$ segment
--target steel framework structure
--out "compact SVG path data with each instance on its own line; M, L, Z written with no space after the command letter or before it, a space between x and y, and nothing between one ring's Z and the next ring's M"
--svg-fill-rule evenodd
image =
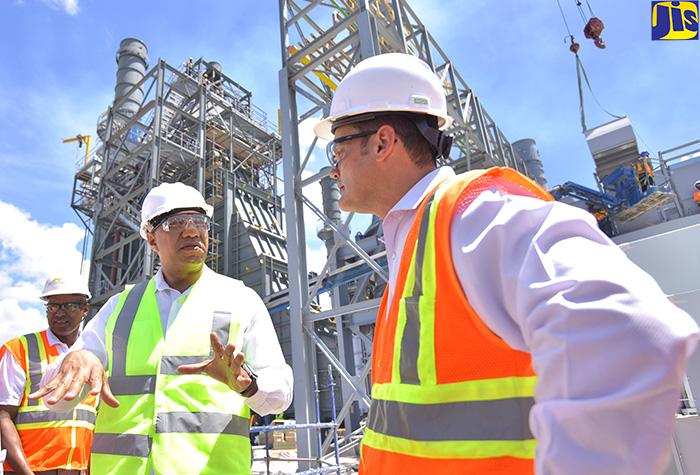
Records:
M280 72L281 124L284 161L285 201L289 253L299 258L289 264L289 298L295 389L294 409L297 421L303 423L312 421L312 383L316 370L315 358L309 358L317 349L325 354L342 380L342 408L338 418L346 421L346 434L362 431L350 416L368 409L370 402L368 379L374 321L387 278L385 249L380 240L381 224L375 222L371 228L356 240L349 238L351 215L342 223L327 217L328 209L319 210L309 198L308 186L327 177L330 169L310 170L309 162L317 144L315 138L304 157L300 148L299 125L305 120L327 115L331 98L337 85L349 70L363 58L389 52L403 52L416 55L430 65L443 82L450 116L455 120L449 132L455 137L450 160L441 164L453 166L458 172L492 166L507 166L530 175L525 165L448 58L404 0L279 0L282 65ZM330 237L328 259L319 278L310 282L306 266L306 242L304 232L304 209L310 210L324 222L324 236ZM332 351L314 332L314 322L335 320L337 351ZM331 289L333 309L319 312L312 308L313 297L324 287ZM306 437L296 440L300 457L318 456ZM330 444L327 438L323 450Z
M88 159L80 164L75 176L72 206L92 235L90 286L93 308L98 309L108 298L122 290L126 284L147 280L158 270L157 256L139 235L141 205L147 193L162 182L183 182L199 189L214 208L207 263L213 270L242 280L264 297L287 286L287 254L282 221L282 202L277 190L276 165L281 158L281 141L276 125L268 121L266 115L252 103L251 93L222 73L218 64L200 60L175 68L161 60L108 109L98 120L97 134L101 139ZM137 104L130 109L123 106L129 102Z

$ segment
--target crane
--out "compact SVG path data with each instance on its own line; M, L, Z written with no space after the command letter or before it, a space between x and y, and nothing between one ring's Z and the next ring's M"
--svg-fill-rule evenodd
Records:
M66 139L61 143L66 143L73 142L77 141L79 144L79 148L81 148L84 142L86 145L85 159L84 164L87 164L90 151L91 143L91 135L81 135L79 134L75 137L70 139Z

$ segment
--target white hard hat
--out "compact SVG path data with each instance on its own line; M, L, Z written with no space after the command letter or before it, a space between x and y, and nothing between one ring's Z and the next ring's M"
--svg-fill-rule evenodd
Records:
M327 140L333 140L333 123L343 119L358 115L375 112L406 112L424 114L437 117L439 130L444 130L451 125L452 120L447 114L445 92L440 79L435 75L427 64L413 55L401 53L386 53L363 60L345 76L338 86L331 103L330 114L313 128L317 137Z
M56 274L47 279L44 286L43 292L40 296L41 299L47 301L49 296L57 295L78 294L86 295L87 300L91 298L87 283L85 279L78 275L62 274Z
M143 204L141 213L142 217L140 229L140 234L145 240L147 237L147 233L152 230L151 220L162 215L173 211L186 210L198 210L205 214L211 219L213 215L213 207L206 203L201 193L193 187L177 182L179 183L164 183L152 189L146 197Z

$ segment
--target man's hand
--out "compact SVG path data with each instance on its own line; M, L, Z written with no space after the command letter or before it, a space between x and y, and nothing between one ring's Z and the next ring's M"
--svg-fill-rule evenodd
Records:
M99 359L91 352L84 349L67 353L62 363L58 375L38 390L27 397L32 401L50 394L52 395L44 401L52 406L62 399L70 401L80 394L84 384L90 384L90 395L96 395L101 394L102 401L112 407L118 407L119 403L112 393L103 367Z
M245 390L250 385L252 380L247 372L241 367L246 356L240 352L234 356L236 348L235 344L229 343L225 349L213 331L210 335L211 345L214 352L214 358L197 364L185 365L178 366L178 371L182 374L195 374L204 372L215 379L225 384L232 390L238 393Z

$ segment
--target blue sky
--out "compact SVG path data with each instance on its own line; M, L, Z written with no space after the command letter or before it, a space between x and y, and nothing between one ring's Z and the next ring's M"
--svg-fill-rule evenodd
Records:
M59 268L80 269L83 226L70 206L75 160L85 150L61 141L79 134L95 134L96 121L113 100L116 72L115 54L123 37L137 37L148 46L151 66L160 58L176 66L191 56L221 63L225 73L253 93L253 102L275 119L279 105L277 75L281 66L278 3L273 0L250 2L226 0L178 1L6 0L1 4L3 60L0 76L0 210L0 341L46 325L38 296L46 275ZM549 187L569 180L593 187L594 164L581 130L575 60L564 41L568 34L556 0L411 0L407 1L510 141L531 137L537 142ZM574 0L560 0L567 22L581 48L579 53L598 101L612 114L628 116L640 138L639 146L657 152L698 139L700 41L651 41L651 2L646 0L583 0L584 11L588 16L588 3L605 25L606 50L597 49L582 33L583 23ZM589 128L611 120L585 91L586 115ZM320 243L311 243L312 270L324 254ZM320 150L311 165L314 171L325 164ZM315 233L315 222L309 218L309 237Z

